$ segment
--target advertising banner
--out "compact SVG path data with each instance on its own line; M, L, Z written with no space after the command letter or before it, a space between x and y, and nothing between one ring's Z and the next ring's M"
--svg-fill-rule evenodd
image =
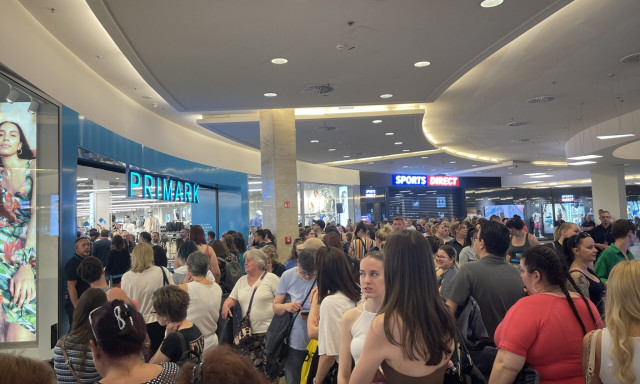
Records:
M0 250L0 292L2 296L2 310L0 314L0 342L12 342L35 341L37 328L36 319L36 263L37 259L36 232L35 172L36 168L36 121L35 114L29 112L29 102L11 103L0 103L0 176L2 204L0 206L0 239L2 243Z

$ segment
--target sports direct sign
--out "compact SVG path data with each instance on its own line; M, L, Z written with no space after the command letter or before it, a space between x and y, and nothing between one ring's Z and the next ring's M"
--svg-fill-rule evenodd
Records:
M459 177L453 176L440 176L418 175L392 175L392 185L423 186L434 186L455 187L459 187Z

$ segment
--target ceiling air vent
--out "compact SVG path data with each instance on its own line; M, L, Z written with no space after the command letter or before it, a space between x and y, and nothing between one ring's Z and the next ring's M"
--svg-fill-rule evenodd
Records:
M310 94L314 94L325 95L333 91L334 87L329 84L317 84L315 85L310 85L304 88L301 92L301 93Z
M640 63L640 53L636 53L623 57L620 61L621 63L630 64L636 63Z
M552 96L541 96L539 97L532 98L528 100L527 99L527 103L543 103L552 101L556 98Z

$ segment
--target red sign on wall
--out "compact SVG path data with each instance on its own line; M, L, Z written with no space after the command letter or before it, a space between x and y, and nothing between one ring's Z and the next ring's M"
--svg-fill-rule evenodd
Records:
M429 186L440 186L455 187L459 186L459 177L453 176L429 176L428 183Z
M290 205L290 201L285 201L284 204L284 208L288 208L292 207Z

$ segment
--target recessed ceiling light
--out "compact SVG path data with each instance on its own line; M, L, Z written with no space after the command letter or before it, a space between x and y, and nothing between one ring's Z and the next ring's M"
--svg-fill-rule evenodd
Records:
M527 173L529 174L524 174L524 176L531 176L542 175L546 173Z
M430 62L426 61L420 61L415 63L414 62L414 67L423 68L421 67L426 67L430 65Z
M350 158L350 155L344 155L343 158Z
M421 159L428 159L428 156L422 156Z
M268 97L276 97L277 95L277 93L269 92L263 94L265 95L263 96Z
M543 174L542 175L538 175L530 176L532 178L545 178L554 177L553 175Z
M453 164L457 163L455 162L457 161L451 161L448 163Z
M410 152L410 149L404 149L401 151L406 152Z
M367 164L372 165L374 164L374 162L370 162Z
M570 157L566 159L568 160L576 160L576 161L593 159L597 158L601 158L603 156L597 155L585 155L583 156Z
M391 94L382 94L381 93L380 98L384 98L384 99L393 97L393 95Z
M115 177L115 180L119 180L120 178L119 177Z
M523 184L535 184L540 182L537 181L525 181L527 182L523 182Z
M526 125L528 124L528 122L516 121L512 121L506 124L506 125L510 127L516 127Z
M332 148L328 149L328 151L336 151L336 149L335 148Z
M402 166L402 168L408 168L408 166L404 165L406 166Z
M388 132L384 134L387 136L391 136L395 134L392 132Z
M275 58L270 61L274 64L284 64L288 63L288 60L285 58Z
M567 165L571 165L576 166L592 164L596 164L598 162L592 161L582 161L578 162L572 163L567 163Z
M480 4L481 7L486 8L490 8L498 6L502 4L504 0L483 0Z
M477 164L472 164L472 167L477 167Z
M400 141L398 142L393 143L396 145L401 145L404 143Z
M372 123L377 124L382 123L382 120L378 119L377 120L373 120Z
M315 140L310 140L310 143L319 143L319 140L313 139Z
M598 139L603 140L614 139L630 137L634 137L636 135L634 134L621 134L617 135L609 135L597 136Z

